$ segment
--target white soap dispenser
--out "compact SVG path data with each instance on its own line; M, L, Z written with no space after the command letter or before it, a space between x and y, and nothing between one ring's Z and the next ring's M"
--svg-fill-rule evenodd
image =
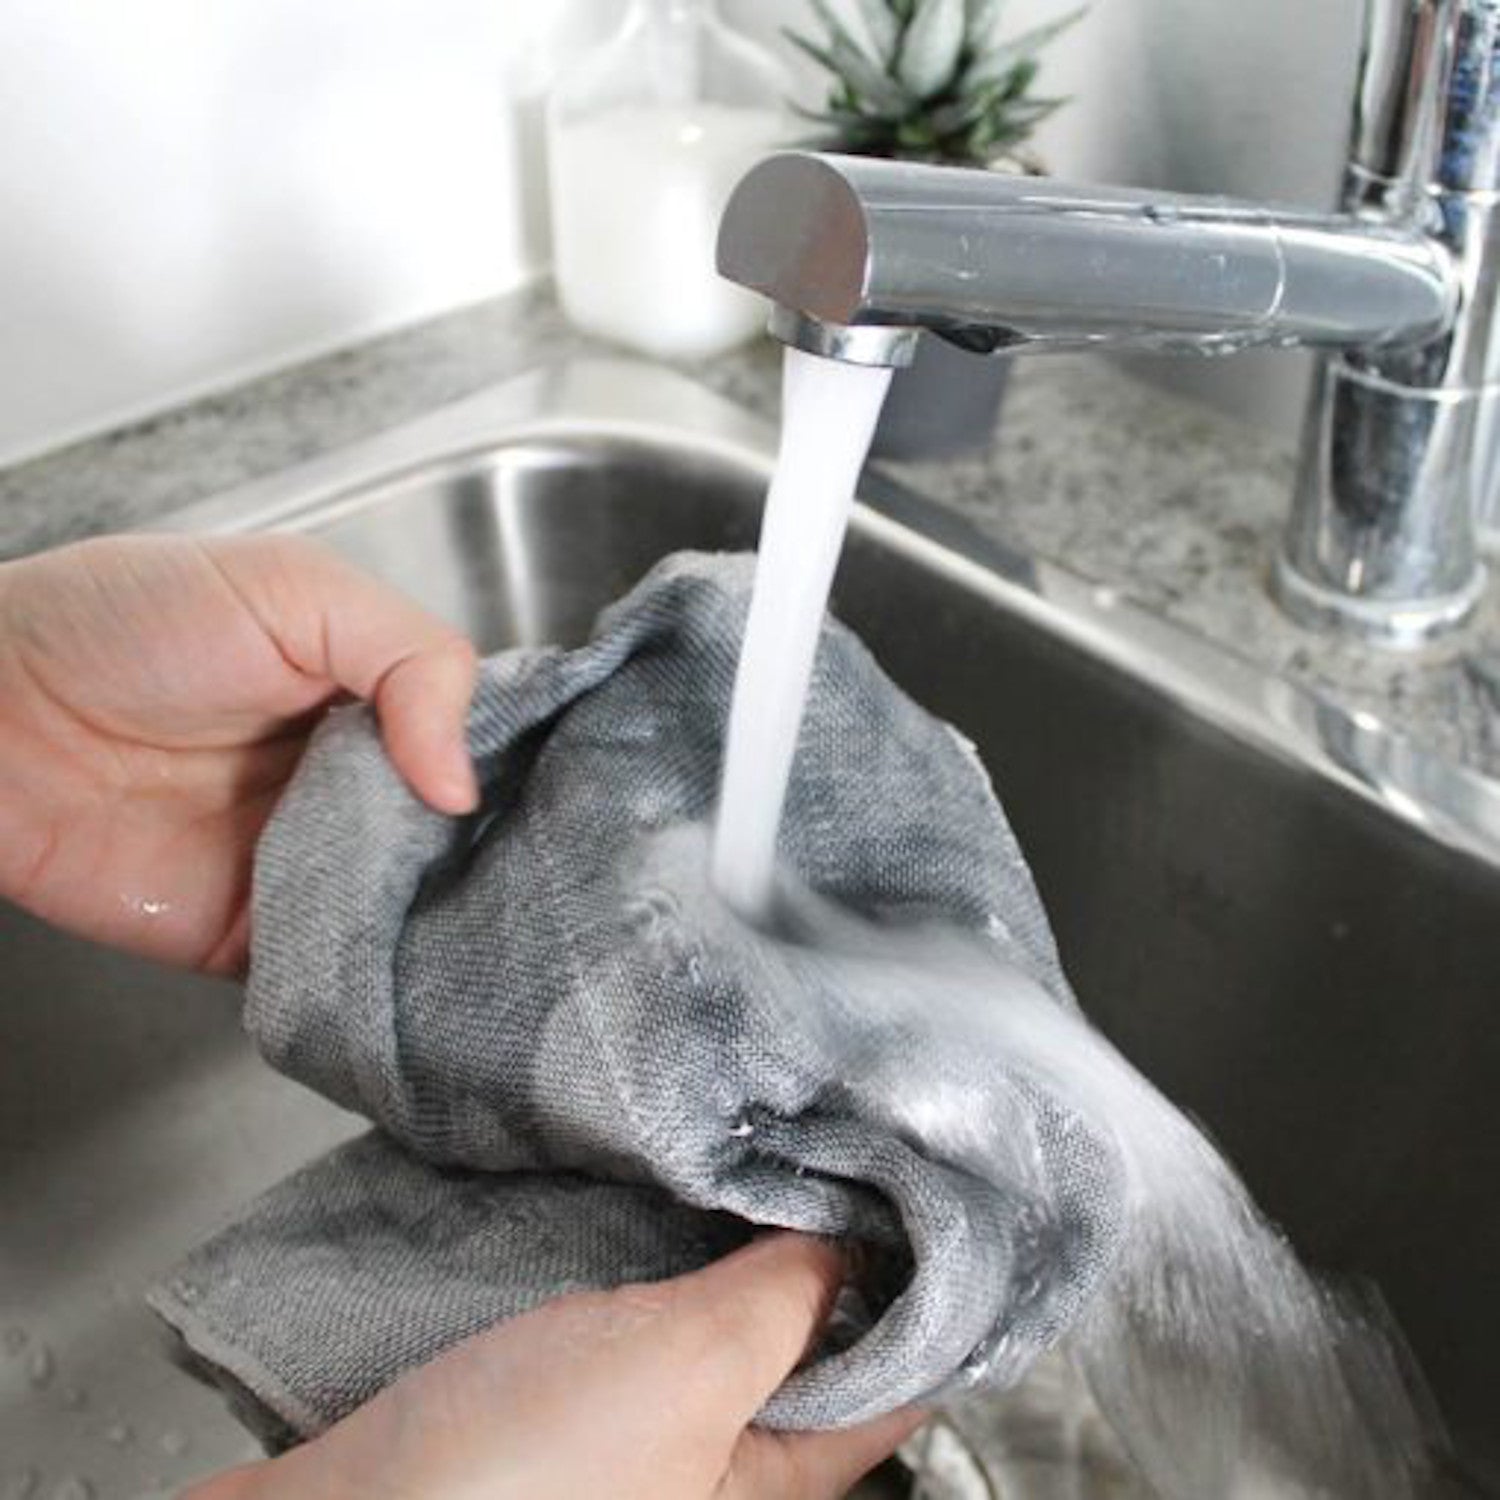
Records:
M619 34L558 81L547 111L556 288L565 313L583 330L662 358L698 358L724 351L755 336L765 325L765 302L717 277L714 248L720 216L733 186L755 161L786 142L789 80L776 58L723 23L712 0L633 0Z

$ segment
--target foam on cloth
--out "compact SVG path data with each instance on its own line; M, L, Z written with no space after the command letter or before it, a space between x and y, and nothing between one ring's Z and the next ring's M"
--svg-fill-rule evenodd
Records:
M851 633L830 622L820 645L780 842L787 872L765 930L748 927L710 893L707 840L751 560L686 556L667 561L603 619L586 647L508 652L485 663L469 730L485 798L475 817L448 820L421 805L388 763L368 712L341 711L321 730L263 840L258 857L247 1025L270 1062L380 1127L273 1190L237 1225L192 1255L154 1302L196 1353L283 1439L315 1433L454 1340L566 1291L665 1277L715 1258L761 1225L789 1227L859 1242L859 1272L837 1336L775 1394L761 1420L785 1429L836 1427L975 1385L1012 1383L1064 1336L1124 1437L1166 1495L1221 1495L1243 1458L1309 1479L1311 1493L1392 1498L1404 1494L1419 1436L1387 1346L1343 1320L1268 1231L1210 1147L1078 1015L1025 863L973 750L894 687Z

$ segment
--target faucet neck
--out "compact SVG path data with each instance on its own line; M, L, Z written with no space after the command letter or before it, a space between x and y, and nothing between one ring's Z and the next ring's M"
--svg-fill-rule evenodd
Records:
M1361 206L1386 206L1397 211L1409 208L1430 176L1437 126L1446 87L1456 11L1461 0L1366 0L1350 154L1350 197L1358 196Z
M1437 91L1440 103L1435 124L1430 184L1435 191L1447 194L1492 195L1500 190L1500 0L1458 0L1450 34L1450 52Z
M1500 0L1368 0L1350 159L1349 206L1357 209L1385 206L1395 212L1412 211L1428 193L1495 193L1500 186Z

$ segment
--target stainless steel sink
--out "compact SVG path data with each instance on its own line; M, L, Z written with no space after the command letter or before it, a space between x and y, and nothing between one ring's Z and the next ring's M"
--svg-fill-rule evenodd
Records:
M1500 786L1461 774L1137 612L1055 568L1002 552L943 511L871 477L840 575L835 605L909 691L977 741L1031 858L1076 986L1096 1020L1174 1097L1205 1120L1312 1263L1376 1279L1426 1369L1478 1491L1500 1493L1500 902ZM138 1299L143 1284L256 1190L357 1127L354 1121L269 1074L240 1039L233 991L102 954L0 910L0 1496L34 1470L40 1496L70 1475L88 1479L99 1499L140 1494L246 1455L249 1446L211 1399L164 1366ZM774 434L698 386L649 367L594 361L542 371L365 444L171 518L172 529L292 528L313 532L472 632L483 647L582 638L596 612L669 550L752 546Z

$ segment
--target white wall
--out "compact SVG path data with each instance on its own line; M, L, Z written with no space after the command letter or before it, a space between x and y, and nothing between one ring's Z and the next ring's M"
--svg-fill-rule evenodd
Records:
M534 175L535 102L554 46L565 43L562 5L511 0L5 0L0 9L0 462L349 340L513 287L540 261L535 219L521 212Z
M505 290L537 268L544 254L535 104L556 57L571 55L616 14L620 0L5 0L0 7L0 463L320 350ZM1343 140L1359 0L1097 0L1093 15L1057 48L1046 81L1077 97L1041 138L1055 170L1068 175L1327 202ZM1289 422L1295 395L1294 362L1193 367L1191 385L1270 422ZM805 0L726 0L725 11L765 39L805 13ZM1055 12L1070 0L1011 0L1015 26Z

